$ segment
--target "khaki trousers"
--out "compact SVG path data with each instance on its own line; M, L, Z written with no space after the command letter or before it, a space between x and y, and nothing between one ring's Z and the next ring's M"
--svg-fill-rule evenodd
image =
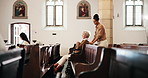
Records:
M102 40L104 41L99 41L97 45L100 46L104 47L108 47L108 41L106 40Z

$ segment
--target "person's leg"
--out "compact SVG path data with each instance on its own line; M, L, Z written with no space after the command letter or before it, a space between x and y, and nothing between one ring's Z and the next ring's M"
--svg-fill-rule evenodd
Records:
M59 66L60 65L63 66L64 64L70 56L70 53L69 55L65 55L57 62Z
M56 73L65 63L70 56L70 54L68 55L64 55L58 62L54 64L55 70Z

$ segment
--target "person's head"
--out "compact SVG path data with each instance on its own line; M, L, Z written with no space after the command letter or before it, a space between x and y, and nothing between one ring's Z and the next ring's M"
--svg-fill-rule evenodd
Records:
M29 41L26 34L22 32L20 35L20 38L25 41L27 41L29 43L31 42Z
M98 24L99 20L99 15L97 14L96 13L93 17L93 22L96 26Z
M88 31L83 31L82 36L83 40L85 38L89 38L90 34Z

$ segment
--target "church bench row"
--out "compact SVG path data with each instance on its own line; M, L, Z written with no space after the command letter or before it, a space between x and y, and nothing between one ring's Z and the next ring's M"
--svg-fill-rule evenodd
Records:
M96 60L100 62L99 63L94 69L82 71L77 74L75 69L73 65L73 63L70 63L71 66L68 65L68 67L72 67L72 73L68 74L66 70L66 69L64 69L65 71L62 71L62 73L65 72L66 75L72 75L70 76L66 76L64 77L79 78L148 78L148 74L147 76L148 71L147 64L148 66L148 61L145 59L148 59L148 55L143 53L147 52L147 46L139 46L139 48L136 47L136 49L134 48L129 49L125 48L102 48L101 54L100 58L102 59ZM81 69L81 67L80 67L76 69ZM82 63L77 63L78 65ZM69 70L68 72L70 72ZM82 65L83 67L83 64Z
M103 51L103 47L99 47L95 45L85 44L87 45L84 45L80 54L72 54L70 58L69 56L69 59L64 66L63 71L62 69L61 75L58 74L60 73L56 74L60 76L62 77L60 78L74 78L78 76L81 72L86 71L92 70L96 68L98 65L100 61L101 53Z
M139 53L141 52L137 50L122 49L120 48L105 48L103 52L103 57L102 61L101 61L99 66L95 69L91 71L86 72L82 72L79 76L79 78L99 78L97 77L102 78L148 78L148 70L147 65L148 67L148 61L145 59L148 59L148 55L146 54Z
M141 53L148 54L148 45L146 44L139 44L141 45L133 44L109 44L109 48L113 47L120 48L128 49L135 50L139 50Z
M24 66L23 78L42 78L50 68L50 66L60 58L60 52L59 54L60 44L56 44L54 45L43 46L35 45L28 45L23 48L25 48L28 55L26 59L27 59L27 61Z

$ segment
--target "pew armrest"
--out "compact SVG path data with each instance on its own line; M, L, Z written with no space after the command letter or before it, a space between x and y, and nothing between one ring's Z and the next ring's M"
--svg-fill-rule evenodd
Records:
M75 66L75 71L76 73L74 74L79 75L81 73L79 72L89 71L95 69L96 65L95 67L94 63L87 64L85 63L77 63Z

